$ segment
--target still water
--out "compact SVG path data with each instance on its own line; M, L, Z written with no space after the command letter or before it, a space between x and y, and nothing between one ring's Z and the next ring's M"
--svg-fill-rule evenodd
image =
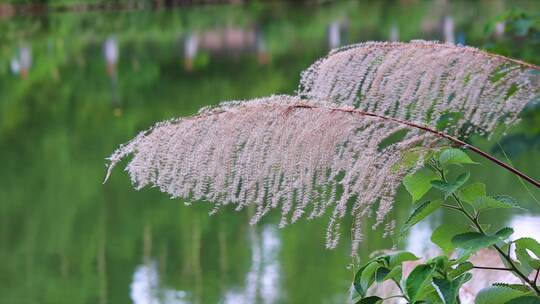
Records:
M155 189L132 190L127 174L118 169L104 186L105 159L116 147L155 122L173 117L193 114L198 108L225 100L250 98L278 93L294 93L301 70L335 46L369 40L389 40L434 39L482 47L497 39L497 33L486 36L485 24L513 5L528 11L539 11L540 5L537 1L444 2L406 1L394 2L340 3L322 5L290 5L274 2L268 5L183 7L157 10L148 5L146 9L79 12L54 12L0 17L0 150L2 162L0 173L0 303L345 303L352 274L346 267L351 262L347 238L333 251L324 250L325 218L302 222L283 229L277 229L276 219L271 216L258 226L248 226L249 210L237 213L230 209L209 218L210 206L200 202L188 207L180 200L172 200ZM485 182L492 194L511 194L531 210L518 213L492 213L489 220L498 225L511 224L520 235L540 236L539 209L515 178L490 165L482 165L474 172L472 179ZM429 232L443 222L461 221L450 213L439 213L411 232L407 239L396 245L421 254L430 251ZM536 178L540 178L540 154L538 149L521 145L521 150L510 155L514 165ZM366 236L361 254L364 259L371 251L393 247L394 239L384 239L365 222ZM410 211L409 197L401 192L392 215L401 223ZM530 127L525 120L507 135L522 138ZM484 149L493 149L494 141L477 140Z

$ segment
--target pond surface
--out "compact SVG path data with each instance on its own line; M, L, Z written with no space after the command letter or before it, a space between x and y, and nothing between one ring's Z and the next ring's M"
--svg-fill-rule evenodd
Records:
M193 114L201 107L225 100L249 98L279 93L292 94L296 88L300 72L335 46L369 40L391 40L434 39L482 47L497 38L485 34L486 23L511 6L510 1L456 2L451 5L445 2L401 1L399 5L381 1L362 4L343 2L321 6L273 3L269 5L182 7L155 10L151 4L142 9L77 12L54 12L23 15L0 15L0 152L2 163L0 173L0 303L345 303L352 274L346 267L351 261L347 237L333 252L323 248L327 218L302 222L278 230L275 216L270 216L257 226L248 226L249 209L238 213L230 209L209 218L210 206L200 202L188 207L180 200L172 200L155 189L132 190L127 173L117 169L108 183L104 185L105 159L118 145L160 120ZM489 220L497 225L512 224L520 235L540 236L539 209L516 178L491 165L481 165L473 173L472 180L485 182L492 194L509 194L518 198L530 212L492 212ZM424 225L419 226L398 246L421 254L430 250L429 232L442 222L461 221L451 213L437 213ZM536 146L517 142L510 156L514 165L535 178L540 178L540 153ZM393 247L395 239L384 239L365 222L366 237L360 252L364 259L371 251ZM392 215L401 223L410 211L410 198L401 192ZM531 134L527 119L507 135L516 140L525 137L537 141L539 132ZM512 1L512 5L534 12L540 9L538 1ZM486 151L492 149L497 141L477 140ZM537 50L523 54L539 59ZM540 192L530 189L539 198Z

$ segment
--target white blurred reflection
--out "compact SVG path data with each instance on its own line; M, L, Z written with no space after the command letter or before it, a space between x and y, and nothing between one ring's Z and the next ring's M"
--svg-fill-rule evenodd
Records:
M334 21L329 24L328 29L328 45L330 49L338 48L341 44L341 33L340 24L338 21Z
M455 26L453 17L449 16L446 16L443 21L443 29L444 41L447 43L451 44L455 44L456 40L455 39Z
M405 250L411 252L420 257L427 257L429 258L435 256L439 253L437 246L431 242L430 238L432 233L434 229L429 221L422 221L417 224L411 228L410 232L407 239L407 244Z
M22 45L18 50L17 54L12 57L10 64L12 74L16 75L20 75L20 77L25 78L28 74L28 72L32 65L32 51L30 45Z
M259 303L277 303L281 292L279 287L280 275L279 252L281 245L281 241L278 235L276 227L269 225L264 225L260 237L253 226L250 232L250 238L252 250L252 259L251 266L246 278L246 284L244 288L239 290L230 290L225 294L223 302L228 304Z
M390 41L395 42L399 41L399 29L397 25L395 24L393 24L390 29L389 39Z
M160 286L159 274L157 270L157 264L154 260L137 267L134 273L132 282L130 286L130 296L133 303L138 304L179 304L190 303L188 293L184 291L171 289Z
M540 216L534 215L515 215L508 226L514 228L514 233L511 238L514 240L523 237L528 237L533 238L540 242Z

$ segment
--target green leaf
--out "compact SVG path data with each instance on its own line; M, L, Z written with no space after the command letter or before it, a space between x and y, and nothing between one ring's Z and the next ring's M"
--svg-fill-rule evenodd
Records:
M473 183L463 187L459 192L459 198L468 203L469 203L473 202L476 198L482 196L486 196L486 188L485 184L481 183Z
M471 256L474 252L469 251L471 250L467 250L460 248L456 248L456 250L457 258L452 261L454 264L458 264L468 261Z
M433 284L429 284L431 285L425 287L421 292L421 295L418 300L414 302L414 304L418 304L439 303L443 303L442 299L439 295Z
M422 197L432 188L431 181L436 180L437 176L433 171L426 169L422 169L414 173L404 177L403 183L407 191L408 191L412 198L413 203L417 201Z
M505 203L512 206L514 208L521 208L519 202L514 198L508 195L494 195L496 196L491 196L498 201Z
M397 266L406 261L414 261L420 259L412 253L411 252L403 251L404 252L399 252L390 256L390 260L389 262L390 268L396 267Z
M515 298L505 303L506 304L540 304L540 297L534 296L535 295L530 295L528 296L523 296Z
M521 238L515 241L516 247L516 253L517 257L521 263L526 265L533 269L540 269L540 243L534 239L530 238ZM534 258L529 252L529 251L535 255Z
M474 267L472 263L468 261L467 261L457 265L455 268L450 271L449 270L448 277L452 279L457 277L468 271L473 269Z
M504 227L495 233L495 236L502 240L504 240L511 236L514 232L513 228L508 227Z
M382 266L376 270L375 276L375 280L378 282L382 282L386 280L387 279L387 275L392 271L389 268Z
M452 238L452 242L454 246L468 250L473 252L478 250L482 248L486 248L500 241L499 237L495 236L485 235L481 233L475 232L469 232L465 233L459 234Z
M430 265L431 267L435 268L436 271L439 271L443 273L446 273L450 265L449 264L449 259L447 255L439 255L428 260L426 264Z
M466 273L452 280L437 278L433 278L433 282L435 286L437 291L443 300L445 304L456 304L458 303L457 299L459 290L461 286L472 278L472 276L470 273Z
M470 203L477 211L481 211L490 209L501 208L505 209L509 208L513 208L517 207L516 205L512 204L510 204L508 200L499 200L495 197L487 196L480 196Z
M444 150L440 155L439 158L439 163L445 168L451 165L455 164L459 165L464 164L477 164L477 163L471 160L467 154L463 151L459 149L453 148L452 148Z
M370 296L361 299L355 304L375 304L382 303L383 299L379 297L375 296Z
M426 287L431 286L430 283L431 279L434 269L427 265L417 265L409 275L405 283L405 289L407 294L412 302L419 299L423 296L423 291Z
M418 206L412 213L409 217L404 224L402 228L402 233L409 229L417 223L432 213L439 208L442 204L442 200L437 200L433 201L427 201Z
M354 288L362 298L363 297L366 295L367 290L362 287L361 282L362 273L371 262L363 266L359 269L355 275L353 284Z
M360 280L360 285L363 291L367 291L367 289L371 286L375 279L375 274L378 268L381 267L377 262L371 262L366 266L361 275Z
M391 269L390 274L389 272L383 280L394 279L399 282L401 280L402 274L402 267L400 264L399 266L395 266L395 267Z
M455 248L452 242L452 238L456 235L462 233L467 232L467 229L468 228L453 224L443 224L434 230L431 237L431 241L440 247L444 253L448 254L452 252Z
M499 283L493 283L492 286L500 286L510 288L526 293L531 292L531 290L527 285L519 284L515 284L503 283L497 282Z
M436 180L431 182L432 186L438 189L444 193L444 195L445 199L451 195L455 192L462 186L466 183L470 176L470 172L465 172L459 176L455 182L451 182L451 183L440 180Z
M486 288L482 289L477 295L475 300L475 304L503 304L514 299L524 296L526 296L529 294L508 287L500 286L493 286Z

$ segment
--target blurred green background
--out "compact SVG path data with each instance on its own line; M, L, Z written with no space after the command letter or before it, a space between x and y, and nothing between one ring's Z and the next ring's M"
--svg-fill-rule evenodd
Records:
M187 208L181 200L172 200L155 189L132 190L128 175L118 169L104 186L105 158L118 146L157 121L195 113L200 107L232 99L243 99L279 93L294 94L301 71L334 46L370 40L391 40L432 39L474 46L540 64L540 1L389 1L298 3L247 1L241 5L174 5L173 1L136 2L20 1L0 4L0 289L0 303L345 303L352 274L346 267L351 262L349 241L345 236L336 251L323 249L326 218L298 223L280 230L273 215L256 227L246 224L251 210L235 213L231 208L209 218L210 206L200 203ZM492 140L474 139L477 144L501 157L500 146L507 152L516 167L540 180L540 101L532 101L523 114L523 120L506 135ZM515 178L499 168L488 164L475 168L472 179L485 182L492 193L515 195L529 211L518 213L493 213L490 220L496 224L511 223L519 234L540 235L539 207ZM430 250L429 231L440 222L456 220L451 213L432 216L431 222L412 231L408 239L398 244L420 254ZM385 239L366 222L366 238L362 247L362 258L374 250L393 247L393 239ZM392 215L402 222L410 210L410 198L401 192ZM540 198L540 192L531 188L532 193Z

